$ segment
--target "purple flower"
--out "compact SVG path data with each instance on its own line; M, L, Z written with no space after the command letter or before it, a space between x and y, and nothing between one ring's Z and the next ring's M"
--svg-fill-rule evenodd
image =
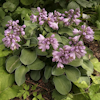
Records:
M80 58L84 56L86 54L85 47L86 46L84 46L82 41L80 41L76 43L74 47L74 45L71 46L67 45L63 46L63 48L59 48L59 51L53 51L52 55L53 55L52 61L54 62L58 62L57 67L59 67L63 68L65 63L66 64L67 64L73 61L73 59L74 61L76 57Z
M75 25L80 25L78 24L82 21L78 19L73 19L73 23L74 22L77 24Z
M57 23L55 22L48 21L49 26L55 30L58 30L58 21Z
M80 37L80 35L78 36L76 36L70 39L74 42L78 42L78 41Z
M37 7L38 12L41 12L41 8L39 7Z
M57 68L64 68L64 65L63 64L59 62L57 65Z
M54 50L56 50L57 49L59 45L57 39L54 38L55 35L54 34L52 35L50 36L52 37L46 38L42 35L40 34L38 38L39 42L38 41L39 49L42 49L43 52L46 51L47 48L47 50L50 49L50 43L52 45Z
M44 21L40 21L39 24L42 25L44 24Z
M73 34L80 34L81 31L75 28L73 31Z
M94 37L94 32L93 31L89 26L87 27L84 25L82 25L81 28L82 29L81 36L82 34L84 39L85 38L88 42L93 41Z
M30 17L32 19L30 19L32 22L33 23L37 21L37 16L36 16L32 14Z
M83 25L81 26L81 30L76 29L76 27L73 31L73 34L80 34L84 39L88 41L88 42L93 41L94 37L94 34L93 29L90 28L90 26L86 27L87 26Z
M24 29L26 26L25 25L21 26L18 25L19 21L20 20L13 21L11 20L7 22L9 23L5 26L9 27L4 31L5 35L5 37L1 40L4 42L5 46L9 48L9 46L11 50L19 49L20 45L17 43L21 41L20 37L20 33L22 36L25 35Z

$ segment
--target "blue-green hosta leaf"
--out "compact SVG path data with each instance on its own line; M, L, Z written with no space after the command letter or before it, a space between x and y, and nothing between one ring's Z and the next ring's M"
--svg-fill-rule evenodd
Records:
M10 73L11 73L17 68L22 65L21 64L19 57L15 55L16 56L13 56L7 59L6 64L6 70Z
M69 65L77 67L83 64L83 59L76 59L74 60L67 65Z
M68 10L73 9L80 8L80 7L75 1L71 1L68 5L67 8Z
M72 29L65 27L64 27L58 30L59 35L60 34L64 34L65 33L69 35L69 36L73 36L73 34Z
M84 95L80 93L80 94L75 95L74 94L73 99L67 99L70 100L89 100L91 99L87 99Z
M87 75L90 76L93 72L93 64L88 60L83 60L83 62L82 67L87 71Z
M24 25L29 26L33 24L30 20L28 21L29 20L24 20Z
M34 81L38 81L40 78L40 70L32 70L30 74L30 76Z
M3 7L5 10L9 10L11 12L15 10L19 3L19 0L7 0L5 1L7 2L3 3Z
M45 65L45 63L37 58L33 63L27 66L29 69L34 70L41 70Z
M10 100L16 97L17 95L17 94L21 88L22 87L20 87L16 85L11 86L13 87L9 87L4 90L5 91L0 92L0 99L3 100Z
M57 68L57 66L54 66L52 70L52 75L58 76L64 74L65 70L66 69Z
M54 84L56 89L60 94L65 95L69 93L71 89L71 82L67 79L65 75L61 75L61 76L54 77L53 80Z
M63 100L63 98L64 98L68 95L63 95L59 93L55 88L52 93L52 98L55 100Z
M5 15L5 13L1 7L0 8L0 18L3 19ZM0 32L1 32L1 31L0 30Z
M77 68L70 66L66 66L65 71L66 74L68 79L72 81L73 82L78 80L80 76L80 72Z
M86 1L88 0L80 0L82 1L78 0L74 0L83 7L85 8L88 7L92 7L93 3L91 2Z
M61 36L62 42L64 45L68 45L69 43L69 39L63 36Z
M20 0L20 2L24 5L29 5L33 3L35 1L31 0Z
M25 29L25 33L26 33L24 37L27 39L31 39L31 35L33 34L33 30L38 26L34 23L35 24L32 24L26 27Z
M5 16L1 24L3 27L6 27L6 23L7 24L9 20L11 20L13 19L9 16Z
M9 1L15 4L16 4L16 7L19 3L19 0L7 0L5 1Z
M16 7L12 2L8 1L3 4L3 8L8 10L12 12L14 11Z
M80 77L76 82L73 82L77 87L82 88L88 88L88 87L90 84L90 78L85 76L83 77L84 76Z
M28 67L26 67L22 65L23 66L18 67L15 72L15 82L16 82L18 86L22 85L25 81L26 80L25 75L29 70Z
M49 79L51 75L52 69L52 67L50 66L46 66L45 68L44 75L45 79Z
M28 49L22 49L21 53L20 60L24 65L28 65L31 64L36 60L37 56L35 51L31 51Z
M34 37L33 36L30 40L30 47L35 46L39 45L38 44L38 40Z

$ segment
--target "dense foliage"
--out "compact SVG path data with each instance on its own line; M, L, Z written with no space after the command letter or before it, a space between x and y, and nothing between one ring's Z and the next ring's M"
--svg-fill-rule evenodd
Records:
M32 100L44 100L42 93L36 91L40 85L36 84L32 85L25 84L27 83L27 74L33 81L38 82L41 78L45 82L50 82L55 87L52 92L52 99L57 100L97 100L100 96L99 86L100 84L100 79L99 75L97 75L100 71L99 65L100 63L97 58L94 57L92 52L89 48L84 45L84 41L90 42L94 39L99 41L100 21L100 1L98 0L57 0L16 0L1 0L0 3L0 33L0 99L4 100L8 100L17 97L24 100L31 96ZM94 70L96 73L95 75Z

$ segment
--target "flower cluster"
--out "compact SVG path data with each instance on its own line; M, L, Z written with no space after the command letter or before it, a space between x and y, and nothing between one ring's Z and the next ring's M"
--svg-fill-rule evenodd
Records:
M66 18L63 19L63 21L65 25L65 26L69 26L70 24L75 23L77 25L82 21L78 19L76 19L80 17L80 10L77 8L76 10L72 9L68 10L70 11L65 11Z
M25 25L21 26L18 25L19 21L20 20L13 21L11 20L7 22L9 23L5 25L8 27L4 32L5 34L4 33L5 36L6 37L1 40L4 42L5 46L9 48L9 46L11 50L19 49L20 45L16 42L20 42L21 41L20 36L21 34L22 36L25 35L24 29L26 26Z
M47 14L47 12L44 8L42 9L39 7L37 7L37 9L39 13L40 14L36 16L36 15L33 14L29 17L32 19L29 19L33 22L35 22L39 21L39 24L42 25L46 22L47 24L48 22L49 27L50 27L55 30L58 30L59 26L58 28L58 24L61 20L63 22L65 26L68 26L72 24L73 23L75 23L77 25L82 21L76 18L80 17L80 10L78 8L74 11L75 10L71 9L67 12L66 10L64 14L63 12L63 14L55 10L53 14L53 12L51 12Z
M59 67L63 68L65 66L62 64L67 64L73 61L73 59L74 61L76 57L79 58L83 57L86 53L85 48L85 46L84 46L82 41L79 41L75 46L71 46L67 45L63 46L63 48L59 48L59 51L53 51L52 56L53 54L53 58L52 61L54 62L58 62L57 66L59 69Z
M94 33L92 29L91 30L90 26L86 27L87 26L83 25L81 26L81 30L76 29L76 27L73 31L73 34L80 34L83 38L87 40L88 42L93 41L94 37Z
M39 49L42 49L42 51L46 51L47 48L47 50L50 49L50 43L55 51L57 49L59 45L57 39L53 37L56 35L52 34L51 37L46 38L42 35L40 34L38 38L39 42L38 41Z

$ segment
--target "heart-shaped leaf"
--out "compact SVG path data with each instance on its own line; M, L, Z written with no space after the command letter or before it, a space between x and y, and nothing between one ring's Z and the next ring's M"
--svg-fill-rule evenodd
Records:
M61 76L54 77L53 80L54 84L56 89L60 94L65 95L69 93L71 89L71 82L67 79L65 75L61 75Z
M80 76L80 72L77 68L70 66L66 66L65 71L66 74L68 79L72 81L72 82L77 81Z
M6 27L6 23L7 24L9 20L11 20L13 19L9 16L5 16L1 24L3 27Z
M29 70L28 67L26 67L22 65L23 66L18 67L15 72L15 80L18 86L22 85L25 81L26 80L25 75Z
M83 64L83 59L77 59L73 60L73 61L69 63L69 65L77 67Z
M27 66L29 69L34 70L41 70L45 65L45 63L37 58L33 63Z
M38 70L32 70L30 74L31 77L34 81L38 81L40 78L40 71Z
M65 69L57 68L57 66L54 66L52 70L52 75L58 76L64 74Z
M36 60L37 56L35 51L31 51L27 49L22 49L21 53L20 60L24 65L28 65L31 64Z
M32 47L33 46L37 46L38 44L38 40L34 37L33 36L30 40L30 46Z
M7 59L6 64L6 70L10 73L12 73L15 69L21 65L21 63L19 57L15 55L16 56L13 56Z
M20 0L20 2L24 5L29 5L33 3L35 1L31 0Z

